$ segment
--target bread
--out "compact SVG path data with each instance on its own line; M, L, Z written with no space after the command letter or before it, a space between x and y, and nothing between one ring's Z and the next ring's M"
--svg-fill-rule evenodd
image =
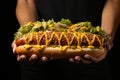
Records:
M57 59L68 58L76 56L83 56L84 54L88 54L97 58L103 55L104 53L104 48L102 49L97 49L83 48L81 50L79 49L69 49L68 47L68 49L64 51L60 51L62 50L58 47L53 47L55 48L49 47L45 47L40 50L39 50L33 46L32 47L28 46L31 48L27 48L23 45L24 46L18 46L16 49L16 53L20 55L24 54L25 55L28 57L29 57L33 54L35 54L39 56L40 57L44 56L49 57L53 57L51 58Z

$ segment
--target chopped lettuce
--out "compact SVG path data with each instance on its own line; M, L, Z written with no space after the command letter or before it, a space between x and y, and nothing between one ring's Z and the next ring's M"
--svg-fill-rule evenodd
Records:
M43 19L41 20L43 21L29 22L25 25L21 25L17 32L14 34L15 38L18 38L27 33L32 32L47 31L47 30L51 31L64 32L70 31L75 32L89 32L94 34L98 34L102 36L107 40L108 38L105 31L100 28L100 26L93 26L91 22L87 21L83 22L79 22L74 24L68 19L66 19L62 18L60 21L56 22L53 20L55 19L53 19L46 21Z
M21 26L19 30L17 30L23 34L28 33L32 28L32 26L30 25L26 26Z
M62 18L60 22L60 23L64 24L68 26L71 26L72 24L70 20L68 19L66 19Z

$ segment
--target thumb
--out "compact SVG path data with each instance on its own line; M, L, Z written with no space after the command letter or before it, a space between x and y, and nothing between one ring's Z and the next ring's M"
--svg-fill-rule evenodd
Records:
M84 57L86 59L91 60L91 61L96 63L104 59L106 55L106 50L104 54L105 55L103 55L98 58L92 56L88 54L85 54Z
M15 53L16 47L17 47L15 43L12 43L12 46L13 50L12 48L13 53Z

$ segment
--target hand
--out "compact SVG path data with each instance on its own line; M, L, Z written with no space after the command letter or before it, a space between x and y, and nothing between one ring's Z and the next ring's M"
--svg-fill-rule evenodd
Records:
M82 57L80 56L76 56L72 58L69 58L70 63L71 62L80 63L81 62L85 64L89 64L93 62L96 63L102 61L106 56L108 52L112 47L113 45L112 41L108 41L110 42L106 43L106 46L104 55L103 55L98 58L92 56L88 54L86 54Z
M39 58L38 57L36 54L32 54L29 58L28 60L31 61L35 61L39 59L40 62L44 62L48 61L48 58L46 56ZM26 55L17 55L17 61L21 61L27 59Z
M34 61L40 59L41 62L45 62L49 60L53 60L51 59L50 59L45 56L44 56L40 58L37 58L39 57L35 54L32 54L29 58L28 60L30 61ZM27 59L26 55L25 55L21 54L23 55L17 55L17 61L27 60L25 59ZM17 47L15 43L13 41L12 46L13 52L15 55L16 51L15 53L16 46Z

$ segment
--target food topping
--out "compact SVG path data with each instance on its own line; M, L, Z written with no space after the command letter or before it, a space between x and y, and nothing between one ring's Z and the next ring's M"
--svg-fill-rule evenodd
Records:
M91 22L85 21L87 22L79 22L74 24L68 19L61 19L61 21L57 22L56 23L53 19L46 21L43 18L43 21L29 22L29 23L25 25L21 25L17 32L15 34L15 39L17 46L22 45L32 45L30 46L37 45L35 46L39 48L38 49L44 48L46 46L50 46L54 47L55 46L60 47L61 50L64 51L68 48L75 48L75 47L81 50L82 47L97 48L103 48L104 46L105 41L109 40L104 30L101 29L100 26L95 26L97 27L92 26Z

